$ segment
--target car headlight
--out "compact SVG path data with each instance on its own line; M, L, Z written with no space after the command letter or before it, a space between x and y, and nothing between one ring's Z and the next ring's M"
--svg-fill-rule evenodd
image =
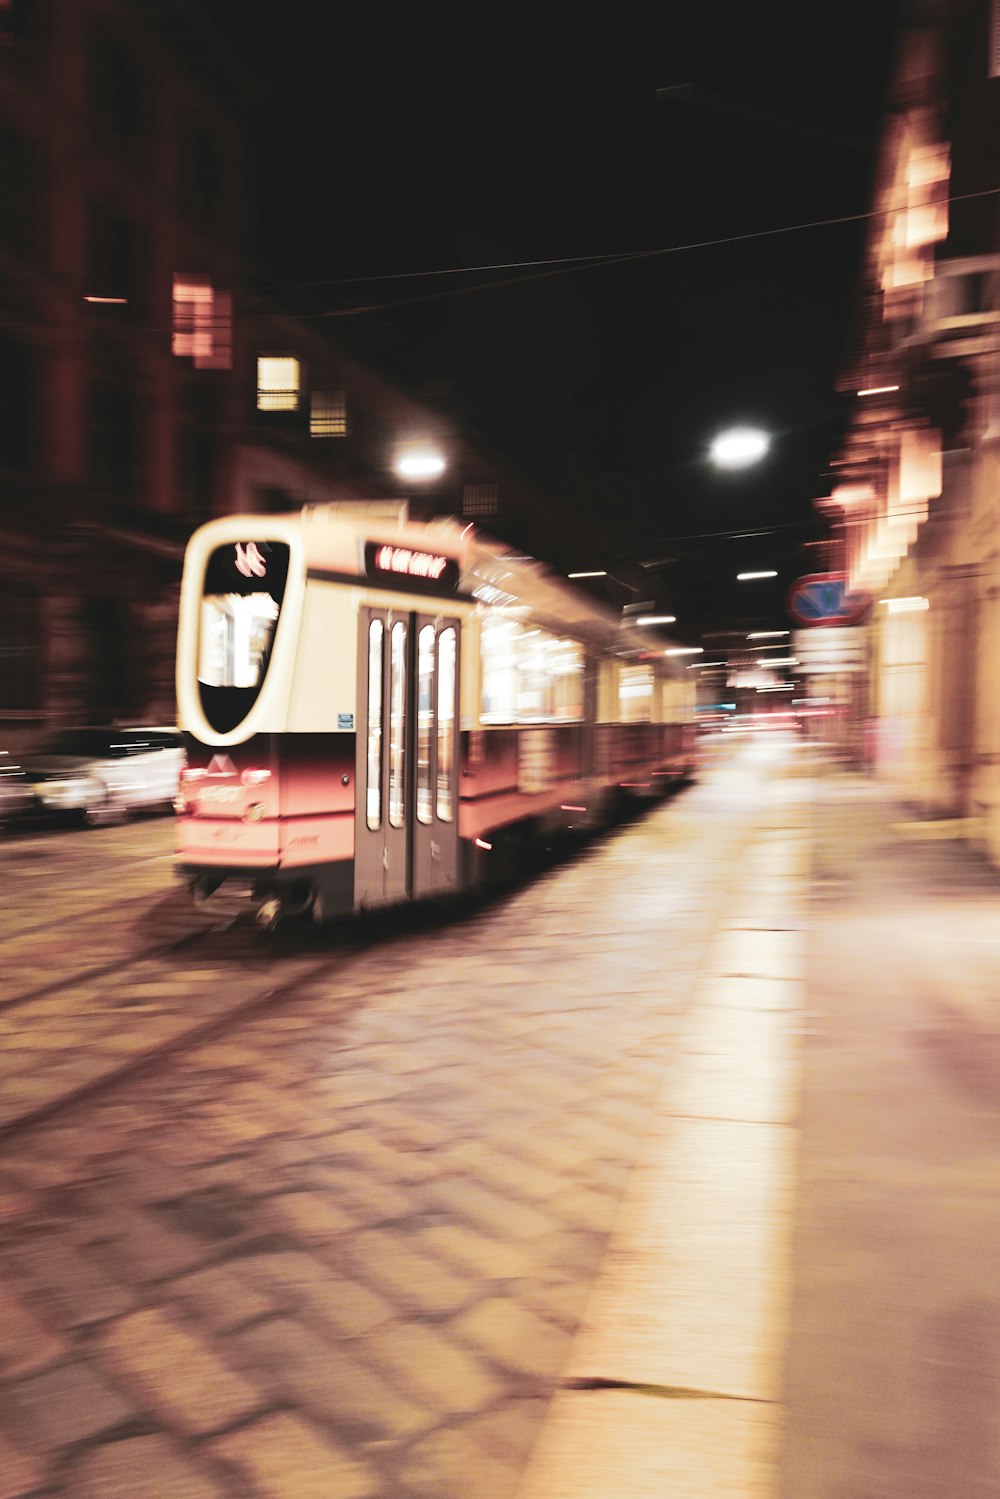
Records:
M77 802L85 801L90 796L97 795L97 783L89 779L77 778L74 779L51 780L35 783L34 792L42 801Z

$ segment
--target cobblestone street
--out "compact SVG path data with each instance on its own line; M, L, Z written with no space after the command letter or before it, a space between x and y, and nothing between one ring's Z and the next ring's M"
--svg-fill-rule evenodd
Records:
M724 922L746 850L773 825L778 770L742 758L501 901L452 920L411 921L381 940L268 952L246 928L208 935L210 960L157 956L126 966L151 939L182 940L182 908L169 889L168 824L146 824L96 835L138 863L129 905L108 923L87 910L114 898L111 884L87 900L67 895L75 921L55 944L29 881L4 962L17 987L46 992L2 1014L8 1129L1 1162L0 1495L103 1499L113 1496L498 1496L514 1494L565 1363L710 941ZM65 1108L81 1079L112 1077L123 1052L157 1064ZM231 1028L196 1042L205 1019L244 1006L249 993L263 1001ZM162 1044L188 1034L196 1044L164 1054ZM80 836L73 855L99 846Z

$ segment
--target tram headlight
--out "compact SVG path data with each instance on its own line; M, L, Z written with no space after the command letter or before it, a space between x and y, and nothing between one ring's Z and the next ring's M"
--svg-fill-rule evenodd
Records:
M260 803L252 803L247 807L242 816L243 823L256 823L263 819L266 814L266 808L264 804Z

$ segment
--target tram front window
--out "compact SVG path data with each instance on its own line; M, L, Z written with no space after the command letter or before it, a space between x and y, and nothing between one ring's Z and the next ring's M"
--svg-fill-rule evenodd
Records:
M199 681L211 687L258 688L263 678L279 613L279 606L269 593L214 595L203 599L198 674Z
M206 569L200 616L197 675L203 708L212 727L224 733L241 723L257 698L268 669L288 573L289 547L282 543L224 543L211 554Z

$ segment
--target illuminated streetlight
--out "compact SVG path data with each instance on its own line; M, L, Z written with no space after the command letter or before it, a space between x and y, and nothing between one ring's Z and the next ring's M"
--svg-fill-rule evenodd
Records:
M776 570L762 570L760 571L750 571L737 574L737 581L745 581L772 578L777 576Z
M406 479L423 479L436 477L444 471L446 465L443 456L430 446L412 446L401 451L394 465L396 473Z
M594 571L587 571L573 572L566 575L570 579L577 579L601 577L607 577L606 571L599 570Z
M676 617L669 615L639 615L634 618L633 623L640 626L647 625L671 624L676 622Z
M758 461L764 457L770 447L770 440L767 434L757 429L749 428L735 428L720 434L713 442L710 449L711 459L717 466L728 469L742 468Z
M787 630L768 630L748 633L747 640L753 640L769 638L786 637L791 633Z
M664 655L670 657L674 657L686 655L703 654L703 648L699 647L676 647L665 649Z

